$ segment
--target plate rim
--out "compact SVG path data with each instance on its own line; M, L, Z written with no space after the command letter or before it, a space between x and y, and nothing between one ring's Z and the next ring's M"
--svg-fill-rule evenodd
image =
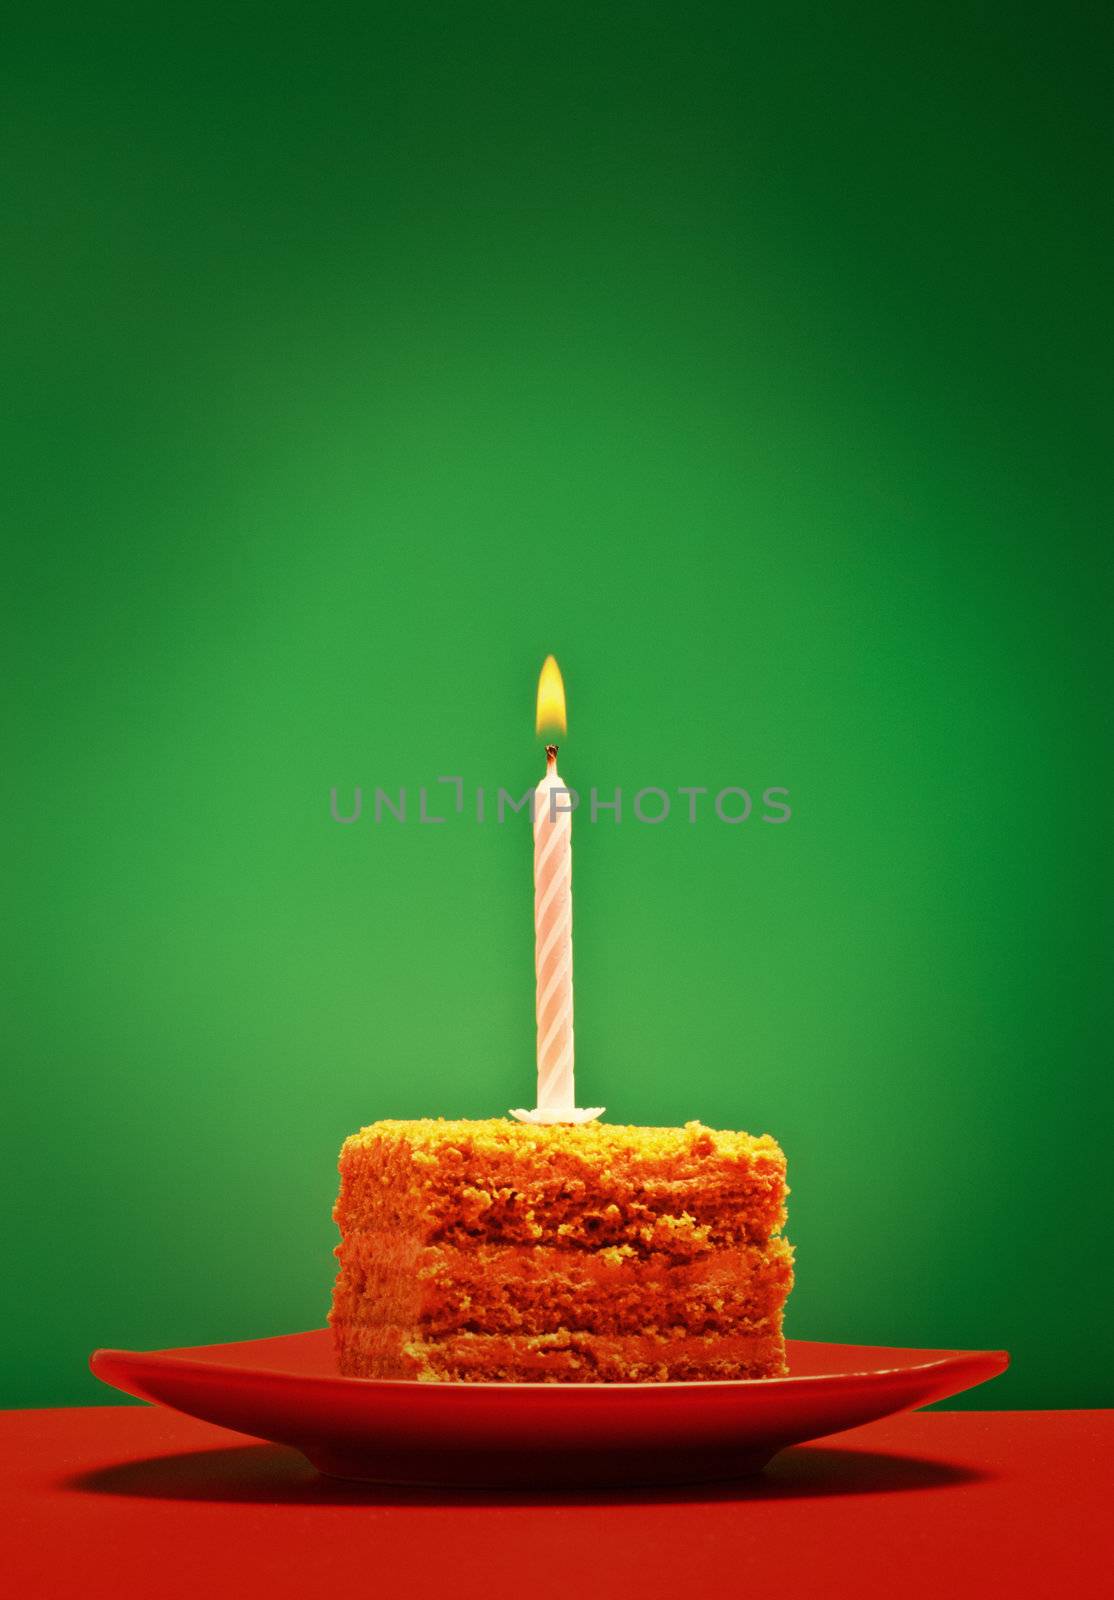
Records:
M124 1362L158 1370L172 1369L194 1378L216 1380L233 1376L242 1381L272 1383L280 1379L323 1386L339 1391L392 1392L401 1394L467 1392L479 1395L516 1393L557 1396L570 1393L606 1395L619 1392L660 1395L722 1390L771 1393L817 1384L875 1383L881 1377L923 1374L971 1366L985 1370L985 1381L1006 1371L1012 1358L1006 1349L952 1349L924 1350L919 1346L860 1345L849 1341L791 1340L793 1344L836 1345L843 1349L890 1351L919 1350L932 1359L899 1366L875 1366L851 1371L791 1374L775 1377L651 1381L567 1382L480 1380L467 1382L349 1376L338 1373L304 1373L243 1365L233 1360L219 1362L196 1358L194 1351L234 1350L246 1344L262 1344L323 1333L328 1329L316 1328L298 1332L213 1344L145 1350L99 1346L89 1356L89 1368L100 1381L120 1387L102 1370Z

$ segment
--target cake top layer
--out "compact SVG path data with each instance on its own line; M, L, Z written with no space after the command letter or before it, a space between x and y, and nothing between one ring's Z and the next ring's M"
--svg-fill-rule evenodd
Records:
M629 1244L636 1250L687 1259L730 1245L767 1241L785 1221L786 1160L772 1136L711 1129L695 1121L682 1127L642 1127L601 1123L537 1126L504 1119L376 1121L345 1140L340 1157L341 1187L334 1216L343 1231L398 1231L428 1240L459 1242L471 1248L476 1239L577 1249Z
M416 1157L439 1157L453 1147L462 1154L511 1158L519 1155L551 1157L572 1156L605 1166L609 1160L667 1162L672 1158L715 1157L725 1161L764 1159L784 1167L784 1155L776 1140L767 1133L756 1137L745 1132L713 1129L693 1120L682 1127L654 1127L603 1123L538 1125L520 1123L503 1118L480 1120L381 1120L368 1125L346 1139L341 1156L384 1140L405 1143Z

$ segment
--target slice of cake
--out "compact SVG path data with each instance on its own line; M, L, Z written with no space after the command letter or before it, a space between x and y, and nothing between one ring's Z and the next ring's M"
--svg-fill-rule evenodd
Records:
M497 1119L486 1121L380 1121L346 1139L340 1157L338 1272L330 1317L341 1373L354 1376L463 1381L623 1381L759 1378L785 1373L781 1311L792 1284L792 1248L779 1232L785 1218L785 1157L775 1140L689 1124L682 1128L642 1128L601 1124L534 1126Z

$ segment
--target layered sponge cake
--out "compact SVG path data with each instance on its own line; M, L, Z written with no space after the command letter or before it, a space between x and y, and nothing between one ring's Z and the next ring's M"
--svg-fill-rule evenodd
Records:
M380 1121L347 1138L340 1156L340 1190L334 1216L342 1234L331 1316L340 1372L350 1376L455 1381L636 1381L759 1378L785 1373L782 1310L792 1284L792 1248L779 1234L785 1219L785 1157L772 1137L717 1131L692 1122L681 1128L622 1127L603 1124L536 1126L496 1119L485 1121Z

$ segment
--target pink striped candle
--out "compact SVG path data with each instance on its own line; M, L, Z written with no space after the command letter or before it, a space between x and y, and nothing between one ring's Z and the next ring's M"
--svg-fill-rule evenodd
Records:
M537 1054L537 1107L532 1111L518 1109L510 1113L520 1120L541 1124L587 1122L600 1115L603 1108L578 1109L575 1104L572 954L572 887L571 812L575 800L557 771L557 745L546 745L547 769L535 792L533 805ZM541 673L538 698L538 728L557 726L564 732L565 716L563 684L555 660L549 656Z

